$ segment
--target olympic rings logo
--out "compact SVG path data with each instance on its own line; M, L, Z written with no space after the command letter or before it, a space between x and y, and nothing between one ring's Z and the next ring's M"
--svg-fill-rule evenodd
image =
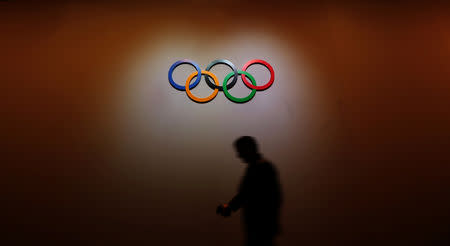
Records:
M180 60L173 63L168 72L168 79L171 85L176 89L182 91L186 91L187 96L192 100L199 103L205 103L214 99L217 95L219 91L223 91L226 97L231 101L237 103L244 103L250 101L255 95L257 91L267 90L273 83L275 78L273 69L270 64L263 60L256 59L248 61L243 67L242 70L237 70L233 63L224 59L218 59L210 63L205 70L201 70L198 64L193 61L188 59ZM253 76L246 71L252 64L260 64L266 67L270 72L270 78L268 82L262 86L258 86ZM184 85L180 85L175 82L172 77L175 68L183 64L188 64L194 67L197 71L189 75ZM236 83L239 75L241 75L242 80L247 87L252 90L248 96L241 98L235 97L230 94L229 91ZM212 94L204 98L199 98L192 94L191 90L197 86L201 79L201 75L205 75L205 80L210 88L214 90ZM221 86L217 78L210 70L217 64L224 64L231 68L232 72L225 77ZM191 85L191 81L196 76L196 80ZM227 82L232 78L231 83ZM211 77L214 82L214 84L210 79ZM251 82L246 79L249 78Z

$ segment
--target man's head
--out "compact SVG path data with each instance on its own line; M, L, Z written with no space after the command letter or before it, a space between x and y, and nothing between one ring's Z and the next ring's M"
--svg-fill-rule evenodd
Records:
M234 141L234 147L235 147L239 158L243 159L246 163L253 163L260 159L260 155L258 151L258 147L256 141L253 137L247 136L243 136Z

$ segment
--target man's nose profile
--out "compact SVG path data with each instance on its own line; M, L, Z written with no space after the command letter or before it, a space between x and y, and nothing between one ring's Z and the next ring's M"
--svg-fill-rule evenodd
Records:
M263 158L259 152L257 142L253 137L247 136L243 136L235 140L233 145L239 158L240 158L247 164L247 168L239 186L237 193L227 204L222 204L217 207L216 213L224 217L228 217L239 209L242 209L242 222L243 220L246 236L246 245L250 246L255 245L263 246L270 245L274 245L274 238L279 232L279 216L282 199L281 190L278 173L273 164Z

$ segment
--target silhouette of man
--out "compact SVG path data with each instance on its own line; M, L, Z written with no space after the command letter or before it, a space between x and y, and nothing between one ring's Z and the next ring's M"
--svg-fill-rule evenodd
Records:
M273 165L264 159L258 151L258 147L255 139L249 136L244 136L239 138L233 143L238 155L244 162L248 164L237 193L231 201L227 204L218 205L216 213L225 217L229 216L240 208L243 210L243 221L245 226L246 238L246 245L251 246L269 246L274 245L274 238L279 232L279 213L281 202L281 190L278 177L278 173Z

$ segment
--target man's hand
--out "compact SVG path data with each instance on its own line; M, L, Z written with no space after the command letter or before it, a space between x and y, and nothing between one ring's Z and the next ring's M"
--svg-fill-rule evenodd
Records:
M216 214L219 214L223 216L224 217L229 217L231 214L231 209L228 204L222 204L218 206L216 210Z

